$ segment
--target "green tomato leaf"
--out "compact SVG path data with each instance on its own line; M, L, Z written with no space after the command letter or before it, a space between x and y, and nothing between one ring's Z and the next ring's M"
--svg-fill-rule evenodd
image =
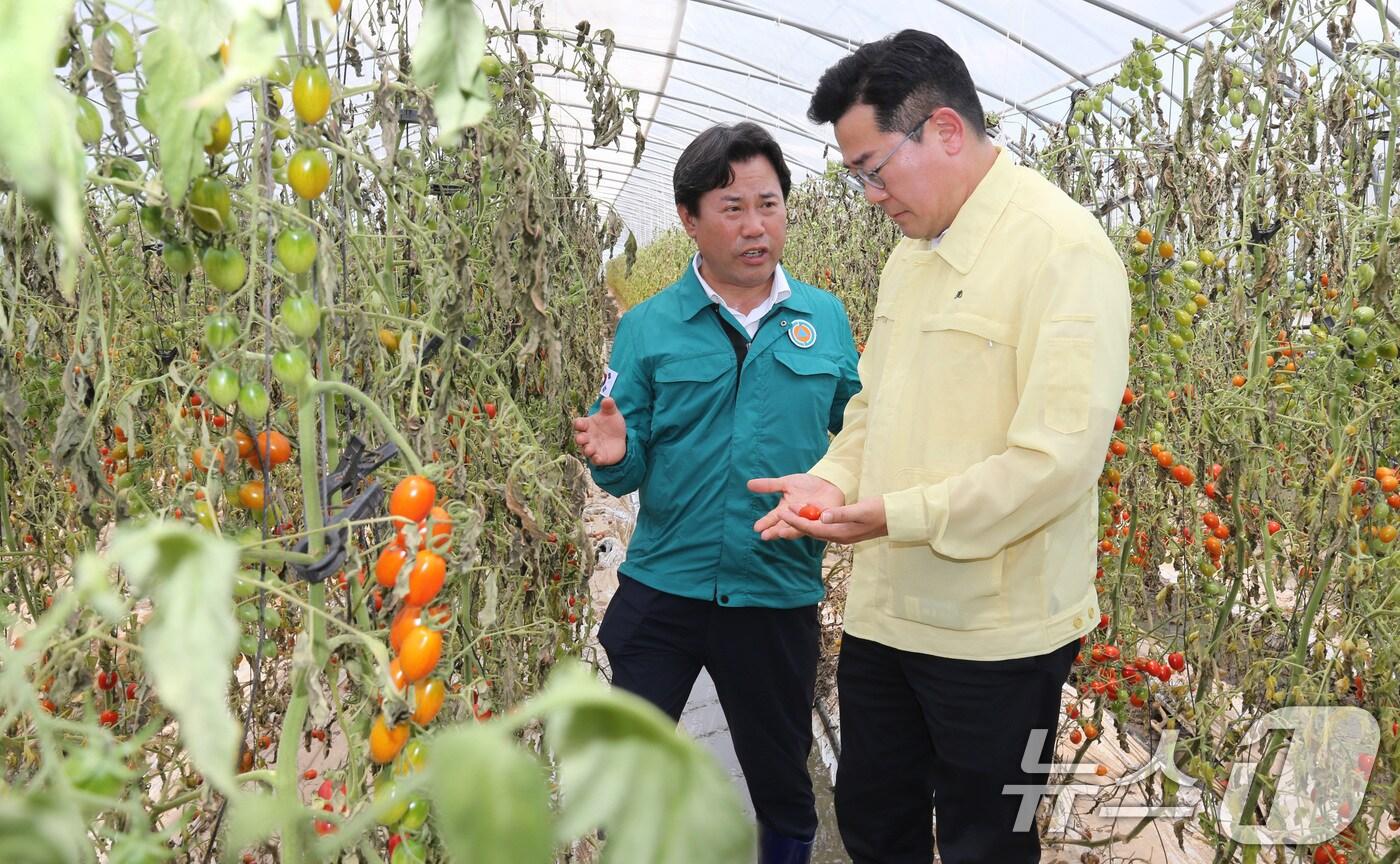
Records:
M108 557L122 567L136 589L152 601L153 616L140 633L146 662L161 702L177 716L183 741L197 767L221 791L229 795L237 791L232 780L239 749L239 725L230 714L227 702L228 681L239 633L233 609L232 586L240 562L237 545L180 523L155 522L135 529L118 533Z
M545 864L552 861L550 794L543 768L517 745L504 723L456 727L437 736L431 745L429 789L433 800L432 815L437 832L453 861L482 864Z
M166 31L176 37L198 57L207 58L216 52L224 38L229 35L234 19L232 7L239 4L224 0L156 0L156 9L161 31Z
M418 85L433 91L434 109L442 142L453 142L465 129L478 124L490 109L490 102L479 98L472 92L478 84L479 65L485 49L485 27L471 0L433 0L426 4L412 59L414 74Z
M203 146L210 140L212 123L222 109L222 105L193 110L192 101L216 75L213 62L199 54L173 30L162 28L152 34L146 45L145 68L148 77L146 103L155 127L152 131L158 136L161 166L166 190L172 204L177 207L182 203L190 180L204 171Z
M558 667L545 691L529 706L545 720L546 741L558 762L564 808L560 829L564 837L577 837L602 825L608 830L603 862L647 861L656 864L715 864L745 860L753 854L754 834L731 782L711 754L689 738L677 732L668 717L638 697L607 688L582 665L570 664Z
M0 795L0 862L43 862L55 864L77 864L94 860L91 844L88 840L84 819L71 800L61 800L45 792Z
M59 282L64 298L74 301L77 263L82 248L83 190L85 179L84 153L76 128L76 102L53 76L54 56L65 35L72 4L0 0L0 55L6 59L0 66L0 137L0 176L7 176L44 217L56 227L63 252Z
M222 108L231 96L251 79L261 78L271 70L282 48L282 36L279 26L283 0L256 0L240 7L237 20L233 24L228 62L221 75L196 97L194 104L201 108Z

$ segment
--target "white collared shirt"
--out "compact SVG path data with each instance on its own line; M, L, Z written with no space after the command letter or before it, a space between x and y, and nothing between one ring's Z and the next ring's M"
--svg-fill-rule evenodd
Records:
M760 323L774 305L790 297L792 293L780 263L775 268L770 296L746 315L741 313L726 303L722 297L710 287L700 272L701 257L698 252L693 256L692 265L697 278L708 297L713 301L724 306L745 329L751 339L755 336Z

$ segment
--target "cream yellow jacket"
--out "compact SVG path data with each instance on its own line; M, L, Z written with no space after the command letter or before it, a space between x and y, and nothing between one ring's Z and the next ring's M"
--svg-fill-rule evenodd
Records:
M845 613L845 631L896 648L952 658L995 660L1044 654L1094 629L1100 618L1095 589L1097 509L1096 485L1127 377L1130 304L1123 265L1095 217L1034 171L1017 165L1003 151L933 250L923 241L904 239L892 253L882 274L872 328L859 367L862 391L847 404L842 431L812 472L840 487L848 502L883 495L890 535L857 545Z

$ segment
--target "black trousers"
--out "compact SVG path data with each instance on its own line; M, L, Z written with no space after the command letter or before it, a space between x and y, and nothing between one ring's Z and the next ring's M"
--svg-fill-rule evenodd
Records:
M1044 786L1044 773L1023 771L1022 763L1033 729L1047 730L1037 764L1050 764L1063 684L1079 647L1078 639L1046 655L999 661L956 660L899 650L845 633L838 668L842 748L834 802L843 841L855 864L928 864L932 857L932 813L936 811L938 853L945 864L1023 864L1040 860L1040 840L1033 820L1021 831L1016 824L1024 795L1004 793L1005 786Z
M817 827L814 797L807 761L813 737L811 718L819 644L819 625L816 605L788 609L730 607L662 592L622 575L618 589L607 608L598 638L608 656L614 685L647 699L678 722L702 666L712 676L759 823L778 833L801 840L812 839Z

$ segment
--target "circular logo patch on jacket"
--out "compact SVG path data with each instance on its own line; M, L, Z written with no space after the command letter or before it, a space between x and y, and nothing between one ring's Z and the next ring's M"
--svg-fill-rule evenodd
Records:
M788 331L788 336L797 347L805 349L814 346L818 337L815 328L809 321L803 319L795 319Z

